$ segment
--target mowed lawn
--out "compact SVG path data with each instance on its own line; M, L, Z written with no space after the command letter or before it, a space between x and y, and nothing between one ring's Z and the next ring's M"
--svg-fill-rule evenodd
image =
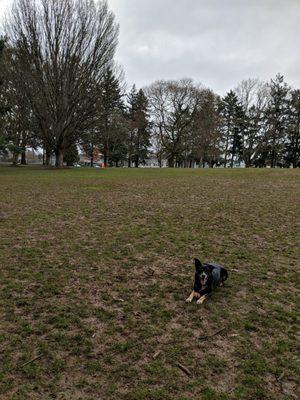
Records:
M0 167L0 399L131 400L233 400L237 399L292 400L297 398L299 322L299 271L298 267L300 170L130 170L126 169L96 170L52 170ZM224 264L229 270L229 280L224 288L220 288L202 305L184 303L193 285L193 257ZM190 376L178 367L178 362L190 371Z

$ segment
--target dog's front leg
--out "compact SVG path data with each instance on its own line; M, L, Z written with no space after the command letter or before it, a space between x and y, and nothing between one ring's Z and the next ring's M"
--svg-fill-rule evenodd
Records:
M188 298L187 297L186 302L191 303L189 302L193 302L192 301L195 296L195 292L193 290L192 292Z
M203 295L205 296L201 296L197 301L197 304L201 304L206 300L208 296L207 295Z

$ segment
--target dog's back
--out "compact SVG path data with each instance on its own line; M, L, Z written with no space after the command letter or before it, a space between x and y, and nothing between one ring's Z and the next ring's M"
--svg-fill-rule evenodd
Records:
M208 263L207 266L211 267L211 269L213 280L213 287L215 287L219 285L224 283L227 279L228 277L228 273L226 269L221 265L216 263Z

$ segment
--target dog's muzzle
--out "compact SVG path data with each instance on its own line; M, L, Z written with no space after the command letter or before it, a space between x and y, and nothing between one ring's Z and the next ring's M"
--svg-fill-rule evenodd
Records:
M201 274L200 276L200 280L202 285L205 285L207 281L207 275L205 274Z

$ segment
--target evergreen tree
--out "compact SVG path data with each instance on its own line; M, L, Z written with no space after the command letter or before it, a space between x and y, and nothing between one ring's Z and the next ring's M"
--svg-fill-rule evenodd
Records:
M128 130L129 132L128 122L124 115L117 110L112 116L111 133L109 144L109 163L111 166L114 165L117 167L124 163L128 156Z
M221 115L222 123L223 143L224 147L224 166L226 169L229 159L231 154L230 166L233 167L234 159L240 159L242 151L242 132L244 127L244 123L245 115L241 105L236 94L231 90L222 100L220 107L220 111Z
M112 69L108 67L100 86L99 107L98 125L99 129L99 137L98 143L102 152L104 156L104 163L106 167L108 164L110 154L109 153L111 137L115 131L113 124L115 118L116 113L123 115L124 113L124 107L121 90L119 82Z
M77 145L73 144L67 150L64 155L64 161L67 165L68 166L72 166L76 163L79 162L80 158L78 152L78 150Z
M140 162L144 162L147 156L148 151L150 144L150 125L148 111L148 100L141 88L137 93L136 91L135 84L128 96L128 113L130 124L128 153L128 163L130 167L133 160L137 169L139 166Z
M12 154L13 164L17 165L20 153L21 155L21 164L26 165L26 150L28 146L35 148L40 144L37 126L37 122L30 104L26 96L22 94L21 86L22 84L20 79L14 79L15 75L14 62L14 50L6 47L5 58L2 72L5 73L6 79L3 81L1 98L4 109L2 112L2 132L6 140L8 148Z
M232 142L230 150L231 156L230 167L233 168L234 162L234 160L240 161L242 158L243 147L242 136L243 124L243 120L245 117L245 115L242 110L239 110L238 113L237 118L239 118L239 120L233 129L232 140Z
M268 154L268 158L272 169L278 165L283 165L283 155L287 133L288 111L288 106L289 102L288 97L290 89L284 81L284 77L278 73L276 77L270 84L270 98L267 110L266 111L266 122L267 126L265 142L266 142Z
M131 90L127 96L127 100L128 104L127 113L129 125L128 138L128 167L130 168L132 164L134 152L134 140L136 127L135 124L135 118L137 110L137 92L135 84L134 83Z
M263 115L261 111L257 105L252 105L248 110L244 112L244 117L242 122L243 126L243 143L242 145L243 149L242 153L242 157L245 163L246 168L251 167L255 158L256 150L261 138L260 137L262 127L263 119Z
M81 138L79 142L86 155L90 158L90 163L91 167L94 167L94 159L95 149L97 149L97 145L99 144L99 137L97 129L92 128L92 129L87 130L84 132L82 132Z
M300 89L291 91L291 98L289 102L288 118L287 139L285 150L285 165L288 166L292 165L295 168L300 166Z

